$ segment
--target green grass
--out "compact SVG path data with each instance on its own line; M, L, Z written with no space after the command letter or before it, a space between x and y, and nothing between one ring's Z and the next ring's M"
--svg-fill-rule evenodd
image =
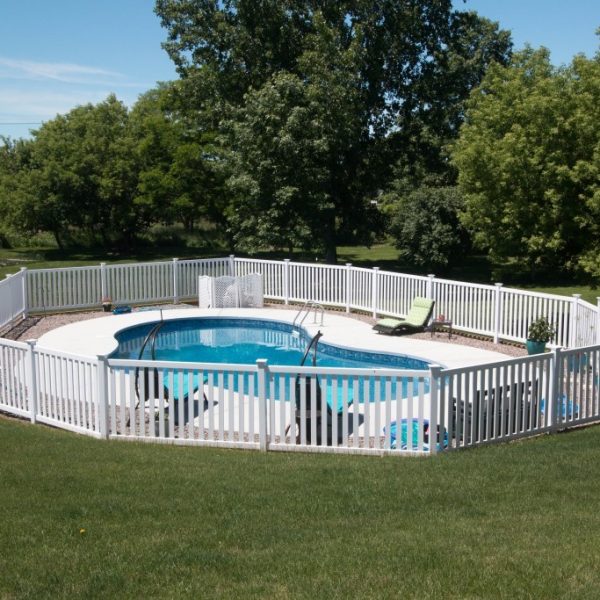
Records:
M596 306L598 296L600 296L600 290L595 286L567 286L569 285L561 286L536 286L523 285L519 286L515 286L532 291L536 291L551 294L570 296L574 294L580 294L582 299Z
M79 597L264 598L596 598L600 584L600 427L425 459L387 458L248 452L98 441L39 426L0 418L0 598Z

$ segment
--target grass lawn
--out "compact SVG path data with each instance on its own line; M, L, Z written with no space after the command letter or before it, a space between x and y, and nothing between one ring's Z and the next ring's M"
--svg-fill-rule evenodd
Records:
M409 459L250 452L100 441L0 417L0 598L76 597L273 598L597 598L600 583L600 427L425 459Z

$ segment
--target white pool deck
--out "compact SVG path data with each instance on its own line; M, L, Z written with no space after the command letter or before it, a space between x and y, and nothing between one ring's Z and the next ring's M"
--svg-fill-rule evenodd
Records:
M504 354L455 343L447 343L413 338L409 336L389 336L375 333L370 324L340 314L325 313L323 324L313 322L313 313L305 319L303 326L311 337L319 330L323 333L322 341L339 347L405 355L426 360L444 367L452 368L499 361L510 357ZM88 357L111 354L117 347L115 334L124 329L141 324L161 320L161 310L148 310L122 315L113 315L69 324L50 331L39 338L37 345L42 348ZM272 308L258 309L171 309L162 311L162 319L167 320L200 317L239 317L292 323L297 311Z
M450 368L499 361L510 357L503 354L454 343L377 334L368 323L340 314L325 313L323 325L313 323L313 314L309 315L303 325L311 337L320 330L323 334L322 341L339 347L405 355ZM159 321L161 316L160 310L147 310L124 315L112 315L69 324L48 332L39 338L37 347L69 354L92 358L109 355L118 347L115 334L124 329L140 324ZM226 393L207 384L194 395L199 402L203 394L209 399L208 407L189 423L192 433L177 433L176 437L194 436L202 431L213 432L219 429L218 439L222 439L224 428L241 435L259 431L259 398ZM381 444L381 438L392 421L420 416L426 419L430 416L429 394L425 393L412 404L392 397L384 402L359 403L345 408L341 418L348 421L348 436L342 445L355 434L357 445L362 438ZM292 323L297 311L273 308L257 309L187 309L162 310L163 320L200 317L239 317ZM287 427L294 422L291 402L273 402L270 409L271 434L280 438L281 443L294 445L295 427L290 433ZM131 404L131 399L117 387L112 413L119 414ZM146 435L168 441L173 434L155 432ZM118 426L113 424L112 436L127 435L127 431L114 429ZM147 418L155 419L149 407L141 407ZM167 432L170 427L166 423L164 427ZM130 389L128 382L124 389Z

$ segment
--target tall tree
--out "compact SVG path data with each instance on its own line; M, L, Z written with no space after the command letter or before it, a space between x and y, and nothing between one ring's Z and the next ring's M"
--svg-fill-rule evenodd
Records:
M32 144L30 140L19 139L15 140L10 138L0 137L0 247L6 247L10 245L9 240L12 232L21 229L23 219L30 218L26 210L22 210L25 205L24 199L27 195L27 188L25 178L31 158Z
M24 232L50 231L61 248L66 237L72 228L85 231L92 237L99 236L107 246L114 240L130 240L141 225L132 205L137 183L137 169L132 162L133 156L124 136L128 115L127 108L112 95L97 105L80 106L43 124L34 134L28 153L28 160L18 172L12 198L15 222Z
M390 167L403 151L415 128L432 127L426 118L448 93L440 76L450 48L458 54L459 30L466 25L452 11L450 0L393 0L378 2L355 0L157 0L156 10L168 32L166 48L181 74L190 110L227 132L237 157L232 155L232 181L235 187L242 180L253 186L257 212L261 210L260 227L255 228L251 245L272 244L272 234L282 227L277 220L285 205L306 231L300 237L316 239L330 261L335 260L337 239L342 231L364 236L371 226L368 217L369 199L390 179ZM263 120L256 132L265 142L268 137L292 141L303 149L319 146L320 165L301 164L299 171L311 172L319 166L317 201L314 195L316 181L298 186L294 152L277 156L278 172L290 174L289 178L279 177L276 183L248 169L261 161L257 150L244 141L260 113ZM236 215L236 206L231 206L232 226L241 240L253 221L250 200L242 195L241 215ZM309 105L314 123L303 116L305 126L290 135L296 113L304 116ZM281 91L294 86L297 106ZM265 111L270 102L276 112L272 121ZM272 149L266 147L265 162L273 161ZM275 209L271 212L263 210L270 199ZM487 38L484 32L470 43ZM270 214L276 219L269 225Z
M476 243L489 251L492 258L498 261L513 261L528 266L532 271L573 269L579 264L581 255L598 237L597 219L598 209L598 155L600 135L597 126L600 102L600 60L577 57L570 67L557 69L550 64L548 50L526 50L517 54L509 67L492 67L470 100L467 119L453 153L466 203L464 222L474 233Z
M224 196L222 178L218 166L218 156L213 133L201 131L191 127L176 109L172 96L176 92L174 84L162 84L138 98L130 114L128 132L134 142L138 165L138 192L134 201L138 211L154 221L168 223L179 221L191 232L199 219L205 218L224 224L222 200Z

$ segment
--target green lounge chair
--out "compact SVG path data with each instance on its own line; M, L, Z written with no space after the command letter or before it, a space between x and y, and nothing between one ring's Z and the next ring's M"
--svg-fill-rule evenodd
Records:
M420 297L416 297L413 301L412 305L405 319L385 318L377 322L372 328L379 333L390 334L398 334L419 332L425 329L432 315L433 309L435 302L429 299Z

